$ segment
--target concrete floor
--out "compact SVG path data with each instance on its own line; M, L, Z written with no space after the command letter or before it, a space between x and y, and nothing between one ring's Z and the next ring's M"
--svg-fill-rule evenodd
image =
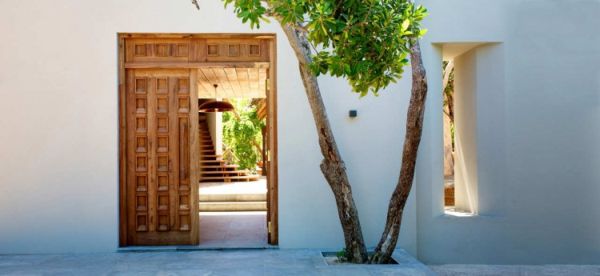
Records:
M200 248L266 248L271 247L267 241L266 212L200 212L200 225L199 229L200 239ZM216 182L200 183L199 193L203 195L216 195L227 194L246 195L261 194L266 195L267 191L266 178L262 176L258 181L217 183Z
M466 276L470 275L477 276L519 276L523 275L548 276L557 276L561 275L570 276L596 276L600 275L600 265L537 265L539 266L531 265L441 265L439 266L429 266L433 271L439 275L446 276Z
M217 250L167 251L162 249L158 251L96 254L30 255L0 255L0 275L342 275L346 276L357 275L475 275L493 276L516 275L555 276L562 275L593 276L600 275L600 266L562 265L528 266L524 265L442 265L426 267L402 250L397 250L393 257L400 263L396 265L327 265L319 250L285 250L273 249L251 250Z
M214 250L192 251L154 252L137 252L98 254L57 255L8 255L0 256L0 275L342 275L346 276L361 275L434 275L428 268L401 250L395 253L394 258L401 264L397 265L327 265L319 250L286 250L264 249L262 250Z
M199 247L204 248L264 248L269 247L267 240L266 212L200 212L200 243Z

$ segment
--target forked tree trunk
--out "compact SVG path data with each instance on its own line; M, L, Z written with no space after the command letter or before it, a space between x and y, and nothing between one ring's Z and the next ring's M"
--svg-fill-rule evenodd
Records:
M365 246L358 214L353 197L351 187L346 172L345 165L338 150L329 122L318 84L317 79L310 70L309 65L311 62L309 43L304 35L290 26L282 24L281 25L294 51L299 62L299 69L311 109L317 130L320 147L323 157L320 167L334 195L338 210L338 214L344 234L346 256L350 262L359 263L363 263L367 262L367 252Z
M306 37L290 26L283 24L279 21L282 28L299 61L299 68L307 96L313 115L318 135L320 148L324 159L322 161L320 167L334 195L338 211L338 214L344 234L346 256L350 262L359 263L364 263L368 261L368 257L362 234L362 231L358 214L347 175L345 166L338 149L329 122L316 77L311 72L309 66L311 62L310 47L309 43ZM194 5L199 9L199 5L197 0L191 0Z
M419 43L417 40L411 48L412 86L411 97L407 115L405 138L399 179L396 187L393 193L389 204L386 224L383 233L374 253L369 262L375 264L388 263L395 248L399 236L404 208L412 186L418 149L421 138L427 90L427 85L426 74L422 60Z

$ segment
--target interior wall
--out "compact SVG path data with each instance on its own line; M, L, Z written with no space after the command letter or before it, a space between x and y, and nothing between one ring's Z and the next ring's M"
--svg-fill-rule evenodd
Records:
M0 32L3 41L0 53L0 116L0 151L2 155L0 170L0 220L5 222L0 229L0 253L112 252L118 249L118 91L117 36L118 32L179 33L273 33L277 34L279 178L279 239L281 248L329 248L338 250L343 247L343 239L332 194L319 169L320 157L316 132L293 52L278 25L264 23L259 30L252 30L235 17L231 8L225 10L221 1L213 0L202 1L198 12L189 1L134 0L107 0L98 5L87 1L64 0L31 2L8 0L0 2ZM375 246L384 225L388 200L398 176L410 79L405 79L385 90L379 98L370 96L363 99L352 93L345 80L324 76L319 79L334 132L349 173L368 246ZM416 255L416 213L414 197L410 198L405 214L400 246ZM348 109L358 109L358 119L348 119Z
M222 113L207 113L207 123L210 135L212 139L213 145L215 149L215 153L218 155L223 155L223 135L222 128L223 130L222 119Z
M454 58L455 65L454 78L454 100L455 152L454 156L455 160L454 166L455 178L455 207L458 212L477 213L477 198L478 194L477 187L477 94L477 84L476 49L474 49Z

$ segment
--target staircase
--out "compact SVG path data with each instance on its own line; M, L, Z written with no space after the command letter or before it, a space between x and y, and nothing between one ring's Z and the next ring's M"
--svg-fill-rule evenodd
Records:
M208 127L206 120L206 117L200 117L199 129L200 151L200 156L201 160L200 167L201 173L200 182L232 182L255 181L259 179L259 175L251 175L247 170L239 170L237 165L227 164L226 161L222 160L222 156L216 154L213 142Z
M200 185L202 190L202 183L237 182L242 182L259 181L260 175L251 175L245 170L240 170L237 165L227 164L220 155L217 155L215 149L204 114L200 114L199 131L201 167ZM228 212L251 211L267 211L266 198L266 193L258 193L238 192L242 189L228 188L233 189L233 194L231 189L227 193L204 193L200 192L199 199L199 211L204 212ZM231 187L235 187L236 183L230 183ZM248 185L255 185L255 183L248 183Z
M267 211L266 200L266 194L202 194L201 192L199 199L199 211L204 212L228 212L251 211Z

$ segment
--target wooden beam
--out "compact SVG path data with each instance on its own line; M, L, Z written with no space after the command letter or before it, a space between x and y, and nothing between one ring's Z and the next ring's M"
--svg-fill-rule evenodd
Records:
M248 70L249 74L249 78L250 92L251 95L259 95L259 75L258 68L249 68Z
M212 38L221 39L225 39L229 38L234 39L275 39L275 33L254 33L250 34L230 33L215 33L211 34L185 33L120 33L119 35L125 38L199 38L208 39Z
M234 89L227 76L223 68L221 67L219 68L211 68L216 78L220 84L220 90L219 97L224 98L231 98L235 97L234 94Z
M242 97L243 95L241 86L237 76L237 72L236 72L235 68L224 68L224 70L230 83L231 83L234 89L234 97Z
M125 62L125 68L138 69L150 68L155 69L166 69L179 68L183 69L200 68L269 68L269 62L134 62Z

